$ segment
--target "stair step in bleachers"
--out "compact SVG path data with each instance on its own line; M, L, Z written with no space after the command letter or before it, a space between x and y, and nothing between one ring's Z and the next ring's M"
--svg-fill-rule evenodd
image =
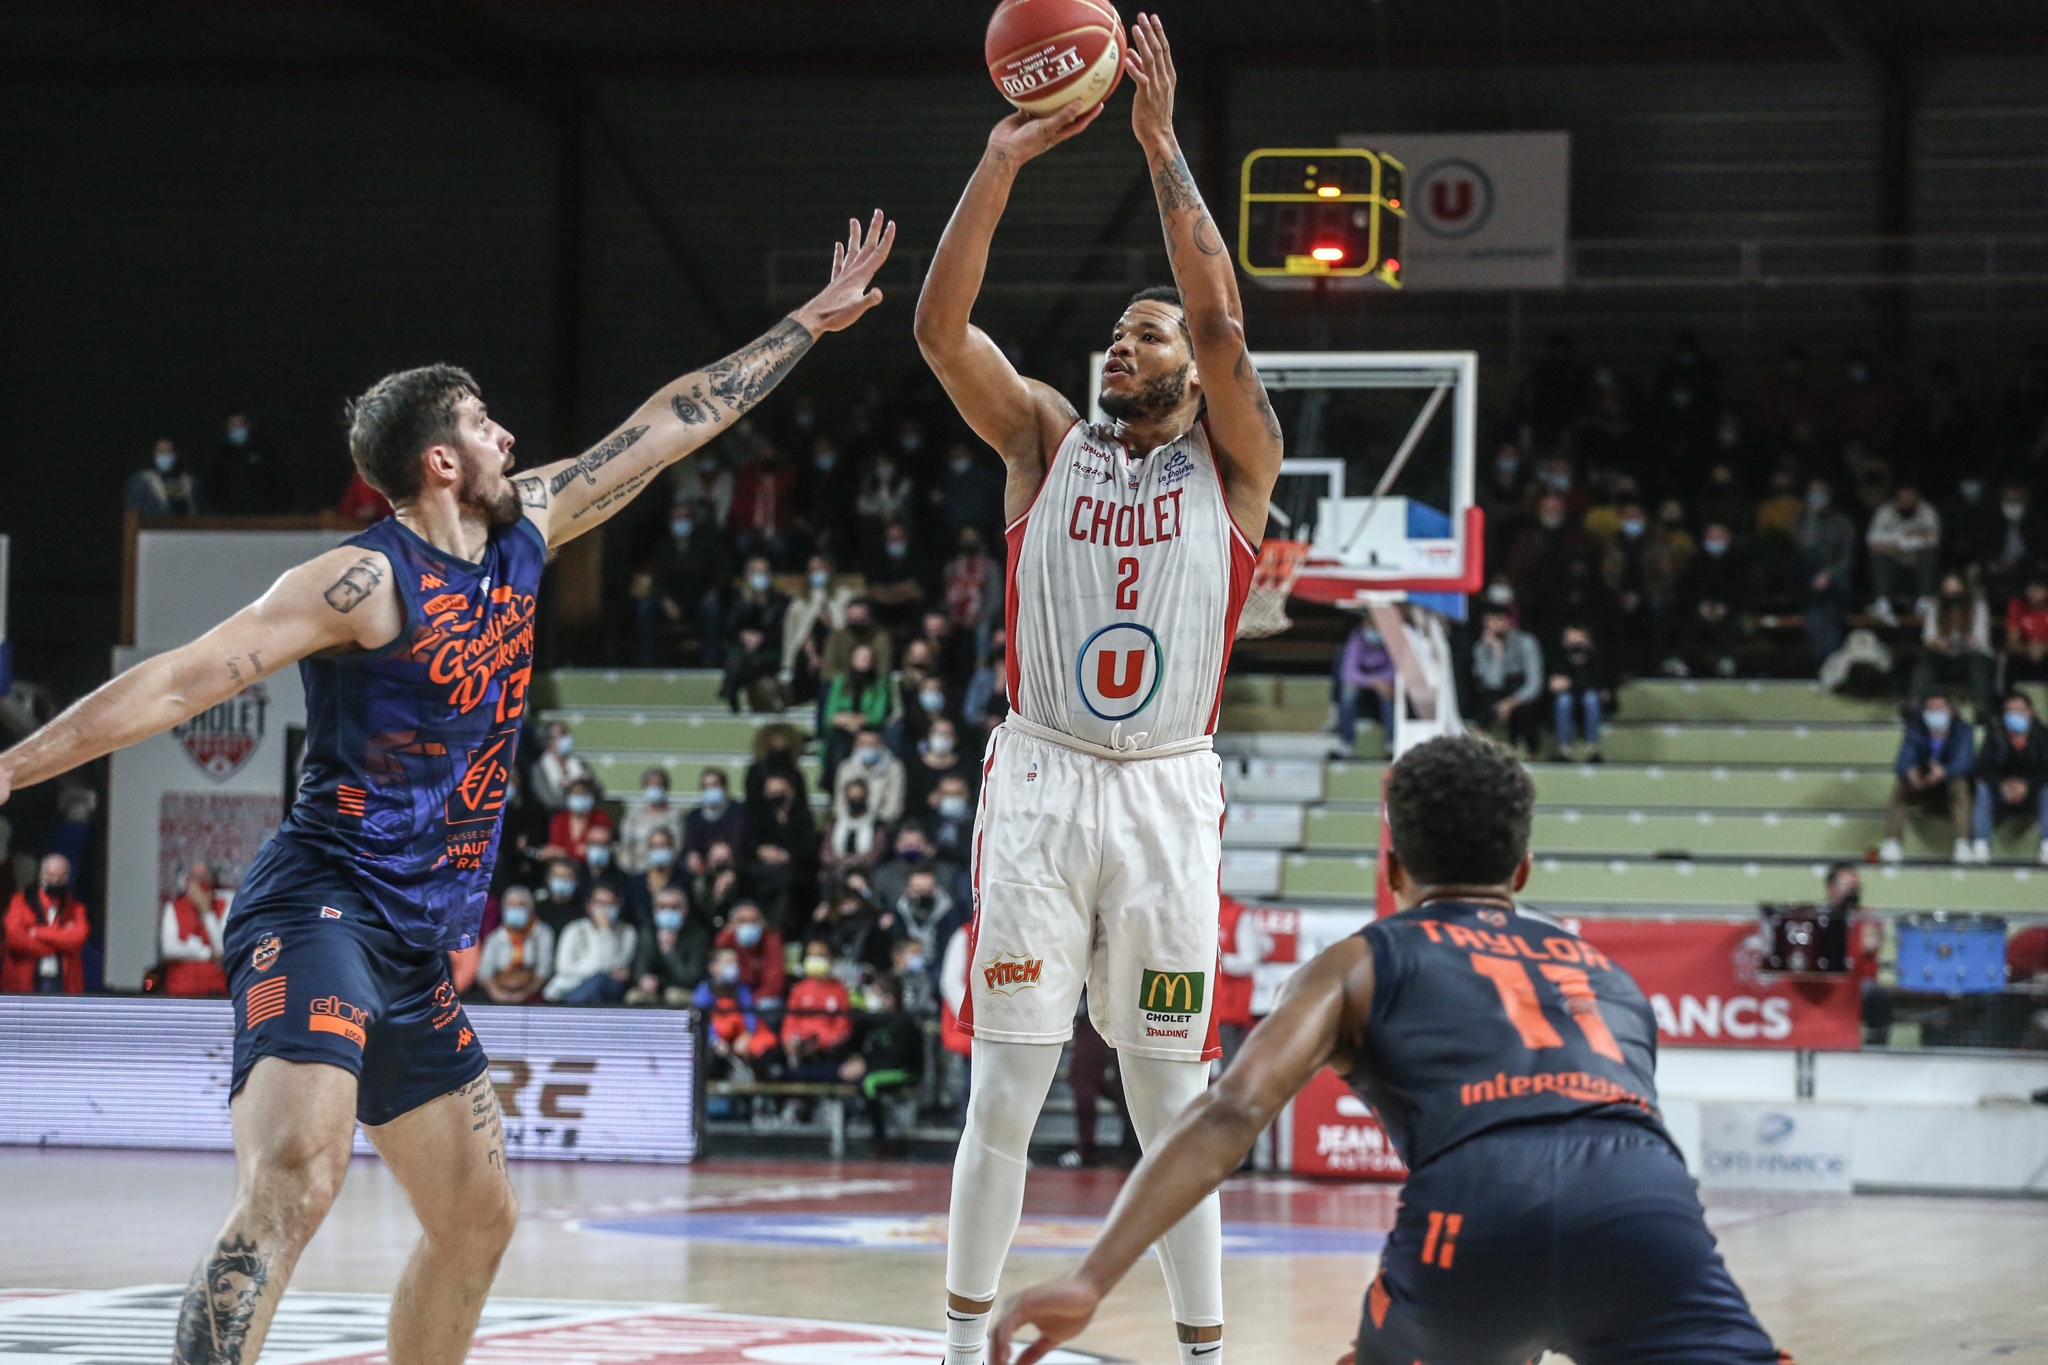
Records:
M1645 723L1618 723L1608 727L1603 737L1603 750L1609 762L1651 764L1798 765L1888 765L1899 746L1897 725Z
M718 706L721 675L717 670L599 669L559 669L545 675L535 687L535 704L543 708L572 710L581 707L610 707L654 710L673 708Z
M1619 688L1617 714L1626 720L1644 722L1706 722L1859 723L1891 725L1898 715L1896 702L1842 697L1811 682L1747 680L1635 680Z
M1698 809L1712 808L1856 810L1885 808L1894 781L1888 753L1880 765L1851 768L1828 766L1727 767L1702 765L1534 764L1530 769L1539 805ZM1325 796L1330 801L1378 801L1386 764L1366 762L1332 762L1325 773Z

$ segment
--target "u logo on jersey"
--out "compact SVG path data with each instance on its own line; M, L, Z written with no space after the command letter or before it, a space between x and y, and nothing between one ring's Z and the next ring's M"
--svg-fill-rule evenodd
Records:
M1127 719L1146 709L1157 694L1164 671L1163 649L1152 629L1134 623L1118 622L1098 629L1084 642L1077 659L1077 690L1085 706L1097 719L1114 722Z

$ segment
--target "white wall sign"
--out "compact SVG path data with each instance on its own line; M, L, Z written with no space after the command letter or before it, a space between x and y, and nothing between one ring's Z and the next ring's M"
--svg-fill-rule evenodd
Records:
M1851 1107L1807 1104L1762 1105L1707 1102L1700 1105L1700 1140L1697 1176L1705 1188L1848 1193L1851 1189L1851 1152L1854 1111Z
M1442 134L1362 133L1340 135L1338 144L1391 154L1407 168L1406 218L1401 249L1405 289L1416 290L1560 289L1566 284L1570 170L1570 134L1566 132Z

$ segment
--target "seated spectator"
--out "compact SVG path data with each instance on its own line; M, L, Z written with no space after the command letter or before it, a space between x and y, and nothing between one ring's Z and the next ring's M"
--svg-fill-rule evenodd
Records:
M1385 726L1395 692L1395 664L1370 616L1361 618L1350 633L1338 659L1336 670L1339 738L1347 754L1355 752L1357 724L1362 704L1370 707L1373 718Z
M923 1073L923 1032L915 1020L897 1010L900 994L897 984L885 975L867 984L863 1012L858 1031L857 1055L848 1058L839 1071L842 1079L858 1084L865 1100L877 1157L901 1156L903 1145L888 1136L887 1105L889 1098L918 1083Z
M160 952L164 964L163 993L171 997L225 997L229 991L222 965L222 917L219 912L220 900L209 864L196 858L188 868L184 891L164 904L160 922Z
M977 653L985 649L990 634L1002 619L1004 600L1004 569L1002 563L985 552L982 534L971 526L961 528L956 539L957 553L945 566L943 576L943 607L952 625L974 644Z
M711 510L681 493L671 510L668 537L655 552L646 595L639 600L639 663L651 667L665 661L656 644L656 628L662 622L694 631L699 645L699 662L706 667L722 667L724 602L732 571L731 556Z
M580 861L585 860L587 843L592 830L602 828L609 837L612 827L610 814L598 805L594 781L576 778L569 786L564 808L556 812L550 821L549 844L552 852Z
M2036 716L2030 697L2016 690L2006 694L2000 714L1987 725L1974 769L1975 791L1972 825L1974 860L1986 864L1991 858L1990 841L1997 821L2020 817L2034 822L2039 839L2038 860L2048 866L2048 732Z
M778 564L790 563L796 546L796 473L781 450L773 445L759 440L735 472L732 501L727 514L727 529L739 551L746 556L764 556Z
M883 451L874 457L862 475L855 497L859 542L863 558L870 562L883 557L887 527L904 523L914 510L914 484L909 475L901 470L893 453Z
M936 978L926 944L918 938L905 938L896 940L891 974L901 993L899 1004L901 1011L919 1023L928 1020L937 1021L940 1011Z
M1007 644L1005 630L999 626L990 632L990 641L970 682L962 701L961 722L978 745L1008 715Z
M822 1084L836 1081L854 1029L848 988L832 975L831 944L820 938L806 943L802 977L791 988L781 1029L787 1080Z
M1564 629L1548 683L1553 699L1555 727L1560 759L1598 763L1602 761L1600 745L1604 707L1611 694L1611 683L1588 630L1575 624ZM1582 732L1585 746L1583 754L1575 752Z
M1512 627L1508 612L1491 603L1482 612L1482 633L1472 647L1471 669L1474 688L1473 717L1482 728L1504 730L1509 742L1533 754L1539 743L1540 712L1534 704L1543 690L1545 677L1540 649L1532 635Z
M913 556L909 528L901 522L892 522L885 529L881 556L869 566L867 574L867 596L878 622L892 630L908 630L921 616L928 597L923 572Z
M807 440L811 450L811 461L800 490L804 524L818 550L849 558L856 549L856 498L858 475L831 435L808 430L792 432L787 441L792 448L801 448Z
M1870 612L1888 624L1896 623L1892 599L1917 600L1933 593L1940 563L1941 521L1936 509L1922 498L1916 484L1907 481L1872 515L1866 535L1874 597Z
M714 948L732 951L739 966L739 981L747 987L759 1009L773 1010L781 1005L785 993L786 969L783 935L775 929L768 926L760 908L750 901L742 901L733 908L729 921L714 940Z
M1967 473L1958 479L1954 493L1944 503L1939 512L1942 531L1941 559L1945 566L1964 568L1991 560L1995 557L2003 529L2001 515L1988 496L1984 479L1976 473Z
M877 672L875 651L864 644L853 649L847 671L831 678L822 708L824 744L824 772L836 775L855 744L855 737L865 730L876 731L876 744L880 744L880 733L898 708L893 677Z
M909 873L904 893L895 903L896 918L895 933L918 942L927 958L935 958L938 952L937 937L939 926L951 913L954 907L953 897L940 887L936 873L930 868L919 868Z
M203 504L197 479L184 469L173 442L167 437L156 442L150 465L131 474L124 489L124 508L145 517L197 516L203 511Z
M207 473L204 497L211 511L230 516L275 516L292 512L294 496L289 469L269 441L255 432L247 416L238 413L227 418L224 440Z
M784 615L781 640L781 668L791 680L792 703L815 701L821 685L823 650L830 633L844 625L847 606L856 596L853 586L845 582L834 584L832 560L823 554L813 554L807 566L807 592L791 600Z
M917 817L943 879L965 871L971 864L975 823L977 813L963 775L948 775L927 798L925 809Z
M1816 478L1807 485L1806 505L1797 524L1795 537L1804 598L1804 625L1810 661L1817 667L1842 644L1852 591L1851 578L1855 549L1855 527L1848 517L1834 506L1834 488L1828 479Z
M971 677L980 648L975 632L956 626L944 610L932 608L925 611L919 637L930 651L935 671L950 697L960 694Z
M712 845L705 855L702 868L691 879L689 899L697 914L703 917L714 933L722 930L729 921L731 913L745 897L735 852L731 845L721 841Z
M1911 692L1918 697L1938 688L1969 697L1981 717L1988 709L1994 686L1995 668L1988 606L1981 592L1974 591L1960 574L1948 574L1941 581L1939 595L1921 599L1916 608L1922 619L1922 651L1913 671Z
M799 757L808 739L796 726L784 722L770 722L756 728L754 747L755 760L749 767L744 778L744 797L750 808L763 802L765 787L771 778L780 777L788 784L798 805L809 807L809 785Z
M1971 782L1976 757L1973 732L1956 713L1948 696L1939 692L1926 696L1918 713L1908 712L1894 767L1896 776L1880 858L1892 864L1903 860L1902 839L1910 813L1917 810L1946 812L1954 829L1954 861L1961 865L1972 860L1970 833L1972 806Z
M950 447L942 477L932 490L932 498L939 510L947 537L956 540L964 530L975 529L978 535L999 533L1004 521L1005 469L1000 462L965 442L956 442Z
M1645 537L1641 561L1644 605L1650 627L1648 659L1654 660L1667 675L1684 676L1685 670L1676 653L1678 590L1692 561L1698 557L1697 546L1689 530L1683 505L1678 499L1665 499L1660 506L1656 521Z
M749 893L758 900L774 925L790 925L815 888L820 841L809 807L799 804L790 782L778 773L764 785L762 801L750 805L745 845L740 853Z
M646 870L650 835L659 830L669 834L671 853L681 846L684 832L684 814L671 800L669 775L664 767L651 767L643 774L639 802L628 804L615 841L616 861L623 871L636 874Z
M871 608L865 598L856 598L846 604L843 623L828 635L820 660L820 672L825 679L835 678L853 669L853 651L864 644L872 651L870 667L878 676L893 672L894 660L893 642L887 632L875 624Z
M850 754L838 767L834 776L834 815L844 811L844 793L848 784L857 779L865 783L876 817L885 823L893 823L903 817L908 777L903 763L886 749L879 727L862 727Z
M869 879L878 904L892 907L906 891L910 874L920 867L930 865L934 851L929 838L921 826L915 823L907 823L896 831L893 843L893 856L878 865Z
M651 832L645 852L646 867L631 879L626 904L636 927L644 929L650 924L653 908L662 891L672 887L680 890L684 887L687 875L678 864L674 842L667 829L658 827Z
M1739 615L1748 600L1745 566L1741 558L1731 553L1734 541L1728 523L1708 522L1701 538L1701 553L1693 558L1679 588L1677 611L1680 618L1678 646L1686 674L1711 671L1724 679L1735 676L1737 669L1734 653L1739 637Z
M336 514L346 520L364 525L372 524L392 514L392 507L388 499L364 479L360 471L352 468L340 500L336 508Z
M531 768L531 796L550 813L566 809L571 786L577 781L594 782L593 774L583 760L574 754L574 741L569 726L559 720L548 723L546 747Z
M944 778L957 775L969 784L970 793L978 772L958 751L958 729L955 722L942 716L934 720L906 763L905 808L911 810L926 809L929 798Z
M557 858L546 863L546 881L535 894L536 912L557 934L584 917L584 901L581 865L564 858Z
M738 958L732 948L715 948L707 977L697 985L691 1001L707 1022L707 1043L712 1053L706 1064L709 1079L731 1079L746 1085L754 1081L756 1067L771 1064L780 1045L775 1033L760 1020L753 992L741 982Z
M788 697L779 676L781 666L779 645L774 638L751 626L742 626L728 651L719 695L735 713L745 710L756 713L778 714L786 708Z
M2006 613L2006 637L2002 665L2002 680L2008 686L2015 682L2048 680L2048 570L2037 570L2029 575L2023 590L2009 600Z
M898 695L904 699L904 710L885 734L885 743L895 753L913 753L937 721L951 719L954 711L953 692L937 670L930 665L931 650L927 641L920 638L911 642L905 653L905 666L898 678Z
M622 915L629 912L633 903L635 878L618 868L614 854L614 831L608 826L593 826L586 835L583 877L585 898L598 887L603 886L610 890L621 909Z
M540 996L552 975L555 944L554 929L536 918L533 895L526 887L514 885L506 889L501 900L499 925L485 939L478 968L478 983L493 1003L509 1005L528 1004Z
M87 909L72 889L70 861L60 854L49 854L42 860L38 882L13 896L4 923L4 957L0 957L0 994L81 994L84 990L83 950L90 933Z
M569 925L561 935L554 974L543 990L545 1000L574 1004L609 1004L622 1000L631 978L638 938L632 926L619 923L619 900L609 887L596 886L588 896L584 918Z
M712 940L710 928L701 917L689 915L681 886L669 886L659 892L653 909L651 932L639 935L631 975L633 984L623 997L629 1006L660 1005L675 1009L688 1004L706 975Z
M737 846L745 833L745 803L731 799L727 774L723 768L713 766L700 772L697 808L684 816L681 849L684 866L693 875L702 870L705 856L713 844L720 843Z
M849 867L872 868L883 850L888 828L874 810L867 782L857 777L845 784L835 805L831 823L826 832L820 865L827 874L836 874Z
M2002 487L1999 508L2001 525L1995 535L1995 543L1990 557L1992 573L2006 579L2025 570L2027 566L2048 559L2048 512L2037 505L2033 490L2024 479L2008 479Z
M894 944L902 936L900 920L894 909L895 901L875 902L850 890L835 900L828 922L836 959L854 968L860 980L887 970L893 958Z

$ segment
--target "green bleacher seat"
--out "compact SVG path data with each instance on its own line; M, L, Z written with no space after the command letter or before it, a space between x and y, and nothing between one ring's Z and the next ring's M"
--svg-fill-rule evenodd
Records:
M718 706L721 675L717 670L593 669L558 669L542 675L535 684L535 703L542 708L623 707L654 709Z
M1894 780L1888 766L1853 769L1597 765L1543 764L1530 765L1540 806L1602 806L1639 808L1869 811L1886 807ZM1326 798L1331 801L1377 801L1385 764L1374 762L1332 762L1326 773Z
M647 714L623 715L595 715L564 710L543 712L545 720L563 719L571 725L579 751L642 753L719 754L751 752L757 729L782 717L721 714L676 717Z
M1633 722L1873 723L1886 725L1897 720L1896 702L1847 698L1821 689L1816 683L1795 681L1727 680L1676 681L1644 679L1628 683L1619 690L1617 719Z
M1900 733L1897 725L1734 725L1658 723L1624 724L1610 725L1603 736L1603 751L1610 762L1637 764L1820 765L1888 766L1897 752Z
M606 791L614 795L634 793L646 769L660 767L668 772L672 791L679 794L675 799L687 807L695 799L687 794L697 791L702 771L709 766L724 769L734 790L738 789L752 760L752 753L632 754L585 754L585 759ZM821 763L814 755L799 759L799 765L813 791L818 789Z

